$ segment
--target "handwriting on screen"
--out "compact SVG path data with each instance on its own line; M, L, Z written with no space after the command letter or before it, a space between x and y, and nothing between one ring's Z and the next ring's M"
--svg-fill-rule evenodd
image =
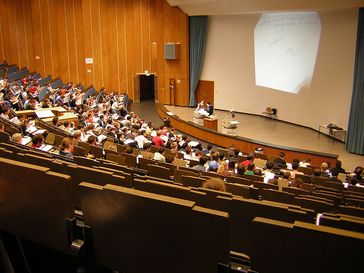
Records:
M255 63L256 85L294 93L298 93L305 84L309 83L313 75L316 57L319 44L321 29L321 25L319 17L316 12L299 12L295 13L283 13L263 14L255 28L254 35Z

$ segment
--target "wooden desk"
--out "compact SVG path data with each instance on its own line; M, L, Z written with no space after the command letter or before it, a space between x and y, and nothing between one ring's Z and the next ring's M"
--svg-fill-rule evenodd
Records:
M59 116L68 111L63 108L64 107L53 107L49 108L43 108L35 110L27 110L15 111L16 115L19 116L25 115L27 117L34 117L36 116L36 112L45 111L52 111L55 116Z
M76 114L68 112L67 112L60 116L59 117L59 121L62 122L66 121L73 122L74 122L76 127L78 124L78 116ZM49 124L53 124L52 123L53 118L43 118L45 119L41 119Z
M218 127L218 120L216 119L204 118L203 121L203 126L206 128L211 129L217 131Z

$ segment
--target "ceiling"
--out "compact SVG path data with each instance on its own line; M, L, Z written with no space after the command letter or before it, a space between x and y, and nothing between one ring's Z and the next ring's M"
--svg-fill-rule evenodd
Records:
M315 10L336 9L351 8L364 7L364 0L167 0L170 5L180 7L184 12L190 16L203 15L228 15L250 13L256 13L278 11L303 10Z

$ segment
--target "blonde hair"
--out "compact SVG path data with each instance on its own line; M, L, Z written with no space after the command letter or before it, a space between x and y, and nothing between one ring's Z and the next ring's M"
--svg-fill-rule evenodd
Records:
M224 161L220 161L219 164L217 171L218 174L224 174L224 173L228 168L228 164Z
M73 139L66 137L67 138L63 138L61 145L61 148L59 148L63 151L68 148L69 148L71 144L75 144L74 143Z
M14 133L11 138L12 141L17 143L21 143L22 137L23 136L19 133Z

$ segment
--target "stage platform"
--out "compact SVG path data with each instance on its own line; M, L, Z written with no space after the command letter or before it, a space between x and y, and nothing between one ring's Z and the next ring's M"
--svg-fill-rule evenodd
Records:
M331 137L319 133L313 129L277 120L268 119L262 116L236 113L235 120L239 121L239 124L236 137L229 136L225 134L222 126L222 121L227 112L223 111L215 110L214 114L218 119L218 131L209 130L200 125L193 123L193 116L194 108L157 104L157 109L158 113L161 118L170 117L172 125L179 130L197 138L221 146L227 146L234 144L243 150L252 151L255 147L262 146L267 154L277 155L280 150L286 151L288 161L293 157L297 157L302 160L305 157L309 157L317 164L323 160L333 162L338 158L343 162L343 167L348 171L352 170L357 166L364 166L364 156L349 153L345 149L345 143L336 140L333 142ZM170 115L169 111L175 115Z

